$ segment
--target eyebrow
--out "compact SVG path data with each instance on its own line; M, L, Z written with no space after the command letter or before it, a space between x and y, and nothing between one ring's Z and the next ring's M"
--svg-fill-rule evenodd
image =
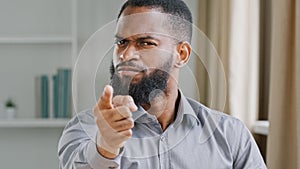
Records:
M142 35L141 37L137 37L138 40L152 39L157 40L159 40L153 36L149 35L145 35L144 37L143 34L139 34ZM115 38L118 39L127 39L119 35L115 35Z
M124 38L118 35L115 35L115 38L118 39L124 39Z

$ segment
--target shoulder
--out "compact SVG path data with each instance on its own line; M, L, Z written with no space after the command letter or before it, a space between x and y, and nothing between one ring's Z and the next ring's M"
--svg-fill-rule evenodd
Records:
M234 126L235 127L245 127L244 123L240 120L237 118L230 115L224 113L220 111L209 108L206 106L195 100L188 98L187 99L194 111L196 115L202 124L204 124L209 118L213 118L217 120L218 124L219 127L223 128L227 126L228 127Z
M203 137L202 138L203 142L204 142L210 139L213 139L220 143L224 143L228 145L233 152L237 150L240 145L240 140L245 141L249 140L252 136L248 129L242 121L237 118L216 110L212 109L211 109L200 103L192 99L188 99L188 100L196 115L201 125L201 129Z
M252 136L252 135L248 129L242 121L234 117L218 111L211 109L196 101L192 99L188 99L188 100L200 122L201 122L203 134L204 137L201 137L203 142L210 140L214 140L217 144L216 146L232 155L234 162L234 168L266 168L255 141Z

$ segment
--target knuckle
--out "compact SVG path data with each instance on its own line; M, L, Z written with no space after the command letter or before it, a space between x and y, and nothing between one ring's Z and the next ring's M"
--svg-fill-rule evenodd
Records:
M121 134L125 137L126 137L127 140L129 138L132 137L132 131L133 130L129 129L125 131Z
M132 97L128 95L126 96L125 97L127 102L131 102L132 101Z
M131 112L129 108L125 106L124 109L125 110L121 112L121 115L125 118L131 117L132 116Z
M125 136L130 137L132 136L132 130L130 130L132 129L128 130L127 135Z
M134 126L134 121L131 119L127 120L129 121L128 124L130 128L133 128Z
M125 125L124 123L124 127L128 128L129 129L133 128L134 126L134 122L132 120L128 120L127 118Z

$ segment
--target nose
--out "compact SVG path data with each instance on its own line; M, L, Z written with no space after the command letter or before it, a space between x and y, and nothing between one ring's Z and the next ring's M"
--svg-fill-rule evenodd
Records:
M135 60L139 59L139 54L137 50L136 49L136 48L133 43L129 44L128 44L125 49L121 52L120 59L123 61Z

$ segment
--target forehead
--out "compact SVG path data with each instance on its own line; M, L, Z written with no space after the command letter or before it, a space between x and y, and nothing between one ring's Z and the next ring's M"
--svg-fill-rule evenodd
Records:
M145 34L157 34L169 36L172 36L171 31L169 31L167 22L168 14L162 13L160 9L158 8L135 7L130 7L129 5L122 13L117 23L116 30L116 35L126 38L127 37L131 37L136 35Z

